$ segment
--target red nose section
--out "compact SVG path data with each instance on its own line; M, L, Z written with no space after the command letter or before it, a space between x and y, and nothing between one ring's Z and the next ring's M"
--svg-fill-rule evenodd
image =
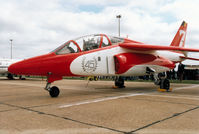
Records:
M71 62L79 55L73 54L61 55L57 55L54 53L50 53L48 54L39 56L28 59L15 63L10 66L9 65L8 71L13 74L20 75L24 75L43 76L47 76L50 74L55 77L60 76L75 76L71 73L70 68L70 66Z
M13 74L21 74L18 72L21 72L20 67L21 66L17 63L19 62L15 63L11 65L8 67L8 71Z
M8 71L13 74L22 75L33 75L46 76L47 74L48 69L45 70L41 68L45 67L43 66L45 65L44 62L45 61L54 56L54 54L45 54L47 55L43 55L27 59L13 64L9 66Z
M22 75L41 75L38 71L40 64L39 64L40 62L30 59L26 60L24 60L13 64L9 66L8 71L13 74Z
M9 65L8 71L13 74L22 75L38 75L38 68L36 64L32 64L28 61L30 60L25 60L15 63L10 66Z

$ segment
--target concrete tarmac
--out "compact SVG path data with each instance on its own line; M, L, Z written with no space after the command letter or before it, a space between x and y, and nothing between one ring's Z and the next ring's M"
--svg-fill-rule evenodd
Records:
M122 89L113 89L112 87L114 83L113 81L92 81L87 85L87 80L65 80L57 81L52 84L59 87L61 92L59 98L51 98L48 93L44 89L46 82L38 79L26 80L6 80L6 78L0 78L0 134L81 134L199 134L199 84L170 84L174 91L170 92L157 92L157 86L150 82L125 82L126 88Z

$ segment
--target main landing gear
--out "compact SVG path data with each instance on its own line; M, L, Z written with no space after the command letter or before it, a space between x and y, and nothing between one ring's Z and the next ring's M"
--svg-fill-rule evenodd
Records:
M158 73L160 74L156 74L154 75L155 83L154 81L155 85L159 85L160 86L160 90L163 91L164 90L168 92L171 91L170 88L170 82L167 78L166 73Z
M49 86L52 84L47 82L45 89L46 90L49 92L50 96L54 98L54 97L58 97L60 92L58 87L55 86L51 87Z
M161 79L160 85L160 89L165 89L168 93L170 90L170 81L167 79L163 79L162 81Z
M124 83L124 79L120 76L118 77L116 77L115 82L115 87L121 88L125 88Z

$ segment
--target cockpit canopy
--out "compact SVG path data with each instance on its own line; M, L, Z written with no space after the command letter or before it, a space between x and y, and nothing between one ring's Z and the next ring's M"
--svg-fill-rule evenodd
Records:
M110 36L108 36L104 34L93 34L95 35L90 35L77 38L78 39L71 40L62 45L53 51L54 52L58 55L70 53L75 53L80 52L87 51L95 49L104 47L109 46L120 43L121 43L125 40L122 38Z

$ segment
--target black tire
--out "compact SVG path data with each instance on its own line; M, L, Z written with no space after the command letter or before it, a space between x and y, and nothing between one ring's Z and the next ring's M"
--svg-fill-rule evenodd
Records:
M120 77L115 79L115 86L117 86L119 88L125 88L124 84L124 80L120 75Z
M7 76L7 77L9 80L13 80L14 79L13 75L9 73Z
M93 81L93 78L89 78L89 81Z
M49 92L50 96L54 98L54 97L58 97L60 92L58 87L54 86L52 87L51 87Z
M164 79L162 80L161 81L160 88L162 89L166 89L168 92L170 88L170 83L168 79Z

